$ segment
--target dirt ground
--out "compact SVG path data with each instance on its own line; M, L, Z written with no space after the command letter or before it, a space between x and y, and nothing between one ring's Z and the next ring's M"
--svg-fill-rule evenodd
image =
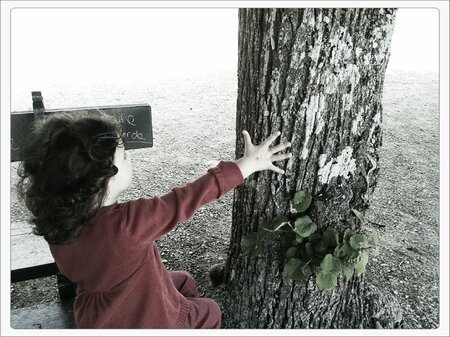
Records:
M365 275L368 282L388 290L397 297L402 305L405 329L419 328L432 329L439 326L439 118L438 75L429 73L391 73L387 73L384 89L384 137L380 163L381 168L377 188L372 199L372 206L366 214L369 219L384 226L371 225L370 229L378 233L381 245L380 256L370 261ZM152 106L154 134L154 148L130 151L134 170L132 188L123 196L123 200L144 195L159 195L196 178L221 160L234 159L235 111L237 80L233 73L219 73L144 83L127 84L123 86L101 83L94 86L57 85L33 90L42 90L46 108L90 106L146 102ZM196 279L202 296L212 297L220 303L219 291L212 287L208 275L209 268L226 259L231 223L232 193L202 208L185 224L181 225L158 242L161 254L168 269L189 271ZM49 278L18 283L11 286L11 309L58 300L56 279ZM13 94L13 107L15 111L29 109L30 90L18 90ZM27 214L23 206L16 200L12 188L11 221L23 221ZM11 171L13 176L18 163L11 163Z

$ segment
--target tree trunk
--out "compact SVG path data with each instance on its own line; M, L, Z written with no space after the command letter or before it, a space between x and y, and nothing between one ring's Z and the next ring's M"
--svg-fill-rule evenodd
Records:
M292 143L293 158L283 164L287 175L281 175L266 171L253 174L234 193L232 234L225 274L227 301L224 310L225 321L230 328L355 328L372 327L374 319L382 319L370 303L370 294L362 276L353 276L348 283L339 278L338 287L328 291L319 291L313 276L306 281L291 281L282 276L285 254L276 240L258 256L251 256L243 251L240 244L243 237L292 209L291 201L296 191L303 190L324 203L324 208L314 220L320 230L331 226L341 233L345 225L356 231L360 230L360 224L352 213L352 208L363 211L367 208L370 194L375 186L378 169L378 149L381 145L382 95L384 76L390 53L390 44L395 18L395 9L240 9L239 14L239 47L236 158L243 156L242 130L247 129L256 145L277 130L282 132L281 142L288 141Z

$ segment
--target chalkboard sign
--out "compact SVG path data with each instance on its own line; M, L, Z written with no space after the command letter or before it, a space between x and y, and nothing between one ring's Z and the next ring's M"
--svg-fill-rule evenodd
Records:
M124 140L125 149L149 148L153 146L152 120L151 115L151 107L147 104L139 104L134 105L123 105L60 109L49 109L45 110L45 115L61 112L68 112L73 113L80 112L101 111L108 115L114 116L121 124L124 132L122 136ZM20 112L11 112L11 161L16 161L21 160L21 151L27 140L33 127L34 117L33 111L24 111Z

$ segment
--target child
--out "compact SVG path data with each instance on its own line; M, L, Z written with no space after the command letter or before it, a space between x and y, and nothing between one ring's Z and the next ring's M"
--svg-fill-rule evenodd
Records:
M281 133L275 133L258 146L252 144L249 134L244 130L245 155L236 161L222 161L204 175L182 187L177 187L161 197L142 198L124 203L118 203L119 195L128 188L131 182L132 170L123 145L120 127L115 120L102 114L68 114L63 113L50 116L36 126L30 145L24 152L24 160L21 164L19 190L33 215L34 232L47 240L52 254L61 272L77 285L77 294L74 305L75 320L78 328L221 328L221 310L213 300L199 297L194 279L186 272L171 272L166 270L160 258L155 241L175 227L177 223L187 221L197 209L230 191L242 183L245 178L255 172L268 169L280 173L285 173L271 163L289 158L291 154L276 154L289 147L289 143L268 147Z

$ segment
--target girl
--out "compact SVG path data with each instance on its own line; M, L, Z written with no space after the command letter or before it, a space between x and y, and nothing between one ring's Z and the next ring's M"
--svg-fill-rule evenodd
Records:
M51 252L61 272L77 285L77 294L74 305L75 320L78 328L221 328L221 310L213 300L199 297L194 279L186 272L171 272L166 270L160 258L155 241L175 227L177 223L187 221L197 209L229 192L242 183L245 178L255 172L268 169L280 173L285 173L271 162L288 159L292 154L276 154L291 145L287 143L268 148L281 133L275 133L258 146L252 144L249 134L244 130L245 155L236 161L222 161L204 175L182 187L177 187L161 197L143 198L118 204L119 195L131 184L132 169L125 153L119 124L112 118L101 114L60 114L51 116L36 125L29 147L24 152L24 158L19 171L21 178L19 190L32 214L35 234L44 236L49 244Z

